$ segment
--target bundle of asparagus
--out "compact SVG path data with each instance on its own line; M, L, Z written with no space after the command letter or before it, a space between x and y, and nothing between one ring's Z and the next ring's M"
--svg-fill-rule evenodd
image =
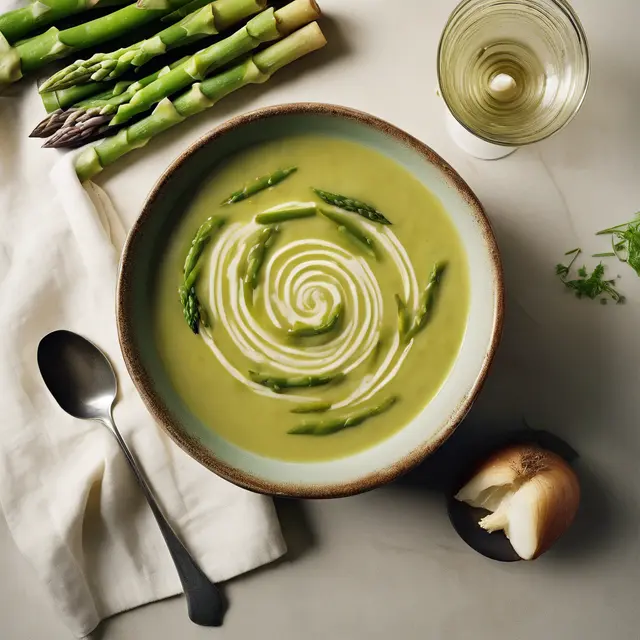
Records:
M130 4L116 11L79 25L61 31L54 26L43 33L34 37L20 41L11 46L7 37L0 33L0 84L10 84L22 78L24 74L38 69L52 61L66 56L76 51L97 45L130 32L171 12L177 7L187 4L187 0L166 0L168 9L143 9L134 4ZM51 4L64 4L69 0L47 0Z
M178 22L161 31L153 37L109 53L97 53L87 60L79 60L50 77L41 87L41 92L62 89L92 81L98 82L117 78L130 68L142 66L155 57L161 55L170 50L208 36L216 34L266 7L266 0L217 0L189 14Z
M156 135L209 108L225 96L249 84L266 82L277 70L305 55L321 48L326 44L326 40L317 22L313 22L247 59L238 65L220 74L193 84L190 89L173 100L165 97L149 116L119 131L115 136L104 139L98 144L83 151L75 160L76 171L81 181L88 180L129 152L145 145Z
M43 103L49 115L32 132L32 136L46 138L45 147L76 147L104 137L96 147L85 150L76 160L76 170L81 179L86 180L130 151L147 143L152 137L212 105L226 95L248 84L264 82L281 67L325 45L326 41L316 21L321 16L316 0L294 0L278 9L267 8L267 0L105 0L35 0L31 5L0 15L0 88L49 63L83 49L93 48L109 40L125 38L125 45L113 51L96 53L84 60L77 60L49 78L39 87ZM248 22L234 33L180 59L172 54L161 60L152 73L131 75L155 58L177 48L220 33L247 18ZM84 19L85 13L89 20L68 28L56 23L75 15L75 22ZM144 25L148 25L145 38L134 41L133 35ZM94 8L108 8L96 16L91 13Z
M34 130L31 135L35 137L49 137L44 147L75 147L88 141L115 131L114 127L125 123L135 116L148 110L163 100L212 74L216 70L266 42L276 40L317 19L321 15L315 0L295 0L275 12L271 7L253 18L243 27L234 34L198 52L185 61L162 73L150 76L127 87L112 97L105 100L102 94L79 103L69 109L55 112L43 120ZM246 0L218 0L217 4L224 2L246 2Z

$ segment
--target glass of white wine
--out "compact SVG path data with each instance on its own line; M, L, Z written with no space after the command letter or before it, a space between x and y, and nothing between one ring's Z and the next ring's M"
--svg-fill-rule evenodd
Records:
M518 147L543 140L563 128L577 113L586 95L590 73L589 50L584 30L576 14L566 0L463 0L452 13L442 35L438 53L438 75L441 94L449 110L451 123L461 130L454 137L459 144L478 157L502 157Z

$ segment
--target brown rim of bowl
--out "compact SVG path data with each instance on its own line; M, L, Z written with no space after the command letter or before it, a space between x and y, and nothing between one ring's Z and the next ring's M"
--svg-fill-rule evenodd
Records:
M340 106L318 103L289 103L262 108L230 119L196 141L173 162L156 183L146 200L141 213L129 232L123 251L119 272L116 296L116 314L119 342L128 371L148 410L171 439L190 456L221 477L243 488L265 494L304 498L333 498L349 496L369 490L389 482L406 473L440 447L455 430L470 409L483 385L501 337L504 311L504 287L501 261L496 241L489 221L480 203L468 185L451 166L428 146L390 123L364 112ZM157 198L170 175L196 151L232 130L249 123L292 114L309 114L345 118L374 128L394 138L423 156L427 161L441 169L447 180L462 196L473 209L491 258L496 294L491 341L478 375L470 391L449 417L436 438L417 447L397 462L352 481L342 483L309 485L270 482L230 466L219 460L195 438L185 433L153 386L143 366L135 339L129 309L131 302L131 283L127 265L133 259L140 234Z

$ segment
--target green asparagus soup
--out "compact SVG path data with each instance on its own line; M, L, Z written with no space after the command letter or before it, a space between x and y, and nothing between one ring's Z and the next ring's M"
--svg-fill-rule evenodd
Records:
M277 140L242 151L214 171L174 231L158 273L154 329L159 351L173 386L194 415L225 439L257 454L291 461L318 461L350 455L385 439L411 421L438 392L458 353L466 326L469 298L467 261L458 234L437 198L401 166L365 146L335 138L308 135Z

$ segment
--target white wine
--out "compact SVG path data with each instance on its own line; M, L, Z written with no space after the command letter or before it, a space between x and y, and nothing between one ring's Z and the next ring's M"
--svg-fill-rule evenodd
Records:
M585 95L589 77L589 59L586 38L577 18L565 0L467 0L456 8L444 31L440 45L438 68L441 92L453 116L470 132L486 141L501 145L518 146L543 139L561 128L575 115Z

